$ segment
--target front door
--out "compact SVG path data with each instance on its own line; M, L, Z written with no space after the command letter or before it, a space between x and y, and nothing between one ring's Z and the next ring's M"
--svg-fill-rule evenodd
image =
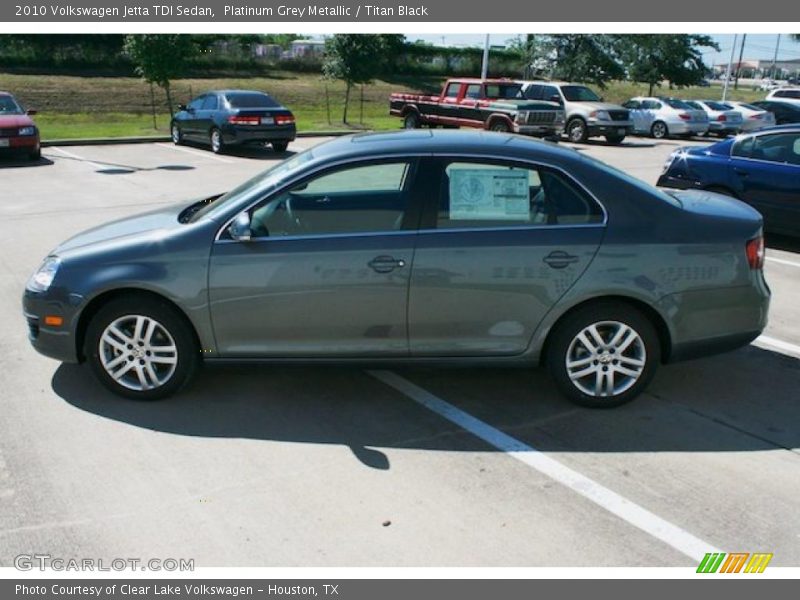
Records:
M407 299L419 211L414 209L412 188L416 168L413 159L352 164L330 170L271 195L248 211L251 222L251 241L237 241L224 234L213 246L209 278L211 313L219 354L224 357L311 357L376 356L399 357L408 355L407 328Z
M415 253L409 301L409 335L411 356L482 356L523 354L543 317L590 265L604 233L604 214L601 206L567 175L553 169L508 162L455 158L429 161L427 179L431 186Z

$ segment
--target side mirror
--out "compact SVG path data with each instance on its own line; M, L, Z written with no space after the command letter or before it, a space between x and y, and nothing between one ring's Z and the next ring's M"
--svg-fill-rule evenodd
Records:
M186 111L188 110L186 105L184 104L179 104L178 106L178 110L181 111Z
M228 229L228 231L232 239L238 241L250 241L252 236L250 227L251 223L249 214L247 212L243 212L236 217L231 223Z
M554 102L560 104L562 104L562 100L560 96L556 94L553 94L549 99L549 101Z
M39 112L35 109L29 109L27 110L26 111L26 115L33 116L37 114Z

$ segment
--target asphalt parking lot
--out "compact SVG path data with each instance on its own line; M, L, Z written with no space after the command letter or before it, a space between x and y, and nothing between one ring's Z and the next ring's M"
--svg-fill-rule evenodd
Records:
M775 553L771 566L800 566L800 284L800 243L770 238L765 274L773 292L770 326L756 345L715 357L663 367L647 393L631 404L611 411L580 410L559 397L544 371L487 369L407 369L371 372L352 368L208 367L190 387L171 400L150 404L120 400L96 384L86 368L59 364L36 353L29 345L19 300L27 278L56 243L88 227L165 204L224 191L279 159L268 150L216 157L205 149L158 144L45 148L40 163L0 160L0 381L3 417L0 421L0 566L11 566L17 554L45 553L62 557L194 558L198 566L695 566L706 551ZM578 148L654 184L666 157L678 146L700 142L632 138L621 148L592 143ZM294 151L318 144L321 138L304 138L289 147Z

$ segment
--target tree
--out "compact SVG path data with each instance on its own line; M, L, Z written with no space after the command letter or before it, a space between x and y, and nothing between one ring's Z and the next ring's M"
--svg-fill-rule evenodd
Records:
M548 67L551 77L571 81L591 82L602 88L611 80L620 79L624 76L624 71L618 58L617 49L617 35L567 34L542 36L541 46L537 53Z
M404 43L404 36L394 35L351 34L335 34L326 40L323 73L326 78L343 80L346 86L343 122L347 123L348 109L351 89L354 84L368 83L381 74L387 72L392 60Z
M145 34L143 35L127 35L125 41L125 50L133 62L137 73L147 82L155 84L164 89L170 113L174 112L170 88L170 81L181 75L188 60L196 51L196 46L190 35L172 34Z
M707 75L708 69L702 60L701 47L720 49L710 36L682 34L666 35L635 35L619 36L620 53L628 69L628 76L635 81L649 83L648 95L652 95L654 87L659 85L666 79L672 85L680 87L698 84Z

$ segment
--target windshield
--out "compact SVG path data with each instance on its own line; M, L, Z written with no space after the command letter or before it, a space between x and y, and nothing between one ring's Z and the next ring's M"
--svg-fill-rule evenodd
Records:
M188 222L195 222L205 217L213 218L228 206L235 203L241 199L265 193L275 188L280 181L289 176L314 158L313 150L307 150L279 163L245 182L229 192L210 202L195 212Z
M563 94L567 101L583 101L598 102L602 100L596 93L589 88L584 86L567 85L561 87Z
M19 115L24 114L24 110L19 106L13 97L5 95L1 95L0 98L0 114L9 115Z
M660 99L671 107L677 109L691 109L692 107L688 103L678 99L672 98L662 98Z
M226 95L228 102L232 108L272 108L280 106L273 98L266 94L262 93L233 93Z

